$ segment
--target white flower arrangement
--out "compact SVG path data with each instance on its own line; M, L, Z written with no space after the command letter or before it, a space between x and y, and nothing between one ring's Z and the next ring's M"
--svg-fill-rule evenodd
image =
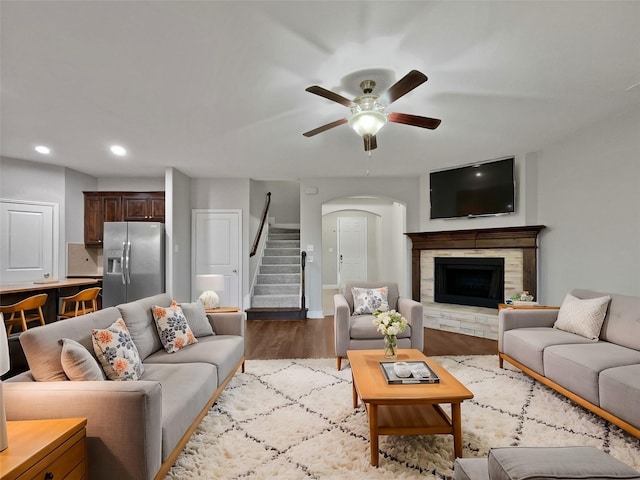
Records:
M510 300L515 301L522 301L529 302L533 301L534 297L535 296L531 295L528 291L522 291L524 292L513 294L510 298Z
M377 326L377 330L385 336L395 336L404 331L408 324L407 319L394 310L386 311L385 312L377 310L374 314L373 324Z

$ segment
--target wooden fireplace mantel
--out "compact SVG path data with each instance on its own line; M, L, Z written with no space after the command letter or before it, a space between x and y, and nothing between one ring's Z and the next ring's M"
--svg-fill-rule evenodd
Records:
M537 239L539 232L546 227L542 225L528 226L444 231L405 233L412 241L412 296L414 300L421 301L420 283L421 275L420 258L422 250L457 249L507 249L518 248L523 250L523 288L531 293L537 298Z

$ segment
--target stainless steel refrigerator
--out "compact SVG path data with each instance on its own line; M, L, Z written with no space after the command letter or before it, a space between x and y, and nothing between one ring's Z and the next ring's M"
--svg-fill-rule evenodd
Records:
M112 306L165 292L165 239L164 224L159 222L105 222L104 226L103 247L103 257L104 261L102 302L104 307Z

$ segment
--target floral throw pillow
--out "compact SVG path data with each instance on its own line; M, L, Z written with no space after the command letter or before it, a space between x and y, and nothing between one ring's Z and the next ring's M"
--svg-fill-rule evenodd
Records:
M173 353L188 345L197 343L197 340L188 324L185 316L180 306L174 300L169 307L153 306L152 310L160 340L168 353Z
M383 311L389 311L388 298L388 288L387 286L379 288L364 288L352 287L352 294L354 301L354 315L371 314L378 310Z
M106 329L92 329L92 339L94 350L100 362L105 373L110 380L138 380L144 372L144 368L137 349L122 318L120 318Z

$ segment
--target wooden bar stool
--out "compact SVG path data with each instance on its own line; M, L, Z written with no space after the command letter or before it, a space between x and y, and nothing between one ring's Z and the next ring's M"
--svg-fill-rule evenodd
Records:
M7 334L10 334L14 325L20 325L23 331L27 330L27 324L35 321L39 321L41 325L45 325L45 322L42 310L42 306L46 303L48 295L45 293L29 297L12 305L4 306L0 306L0 312L3 313L5 325L7 326ZM25 313L27 312L34 312L32 313Z
M57 319L60 320L74 317L97 311L97 298L101 288L99 287L93 287L81 291L74 295L61 298L62 302L60 313L58 314Z

